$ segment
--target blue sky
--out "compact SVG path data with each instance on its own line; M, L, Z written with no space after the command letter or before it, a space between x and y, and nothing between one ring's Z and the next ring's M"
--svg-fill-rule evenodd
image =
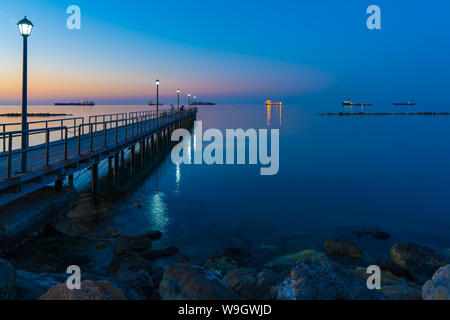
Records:
M306 1L296 0L258 1L250 0L206 1L202 0L174 1L38 0L17 0L0 3L0 38L2 42L0 53L0 104L19 102L20 91L21 43L15 23L26 14L36 26L30 39L30 103L49 103L56 99L92 98L101 103L142 103L154 97L154 79L160 78L162 99L173 100L178 86L184 94L189 92L207 100L235 103L255 103L271 98L288 102L319 101L341 101L347 97L371 102L401 100L449 102L447 92L450 87L450 22L447 17L450 7L449 1L334 1L328 0ZM68 30L66 26L66 8L73 4L79 5L82 13L82 30ZM381 7L382 30L368 30L366 26L366 9L371 3Z

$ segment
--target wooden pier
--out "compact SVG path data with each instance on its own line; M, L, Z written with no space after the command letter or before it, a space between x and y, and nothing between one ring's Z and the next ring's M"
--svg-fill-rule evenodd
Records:
M196 118L197 108L191 108L181 111L160 111L157 117L156 111L148 111L90 116L88 120L80 117L29 122L27 131L9 129L20 124L0 124L0 151L0 207L50 184L54 183L56 191L62 188L65 180L71 186L74 181L74 173L87 168L91 170L91 190L95 193L98 187L98 168L100 161L108 159L108 164L113 170L114 174L118 174L120 164L125 150L129 150L133 162L136 156L136 145L141 151L147 151L153 154L169 144L172 131L178 128L191 128ZM22 136L27 136L27 149L20 149Z

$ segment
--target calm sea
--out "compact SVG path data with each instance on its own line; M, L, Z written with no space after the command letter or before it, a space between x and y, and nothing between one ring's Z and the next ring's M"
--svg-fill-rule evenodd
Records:
M198 120L202 120L204 128L232 129L237 128L280 128L280 171L276 176L260 176L260 165L175 165L168 154L155 169L139 178L129 180L120 187L121 193L105 190L95 201L86 194L78 210L107 210L107 216L96 221L92 232L100 234L109 226L119 226L125 234L139 234L150 229L160 229L165 235L155 246L174 245L181 249L181 254L193 258L201 258L229 247L248 248L263 262L282 254L308 249L322 250L322 244L328 238L337 236L356 241L372 259L387 258L389 247L396 241L411 241L430 246L438 250L450 247L450 116L354 116L350 117L320 116L320 112L346 111L340 106L286 105L268 108L263 105L228 106L224 105L199 107ZM61 107L31 107L30 112L67 112L76 116L145 110L149 107L123 106ZM357 239L352 233L362 227L379 228L390 233L393 238L383 241L365 237ZM447 111L449 106L441 106L433 108L414 107L375 106L365 107L364 111ZM77 186L82 191L89 184L89 172L77 177ZM18 112L19 107L0 107L0 113ZM20 120L1 118L2 122ZM106 176L107 166L102 167Z

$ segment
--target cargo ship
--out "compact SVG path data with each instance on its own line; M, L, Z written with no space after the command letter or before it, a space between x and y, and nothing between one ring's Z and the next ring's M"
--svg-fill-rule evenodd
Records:
M95 102L91 101L79 101L81 102L77 102L61 103L55 102L54 105L57 106L95 106Z
M394 102L393 105L398 106L415 106L416 104L417 103L413 102L407 101L409 102Z
M159 101L157 105L157 103L153 101L149 101L148 104L150 106L154 106L158 105L159 106L163 106L164 104L160 102Z
M372 104L368 103L353 103L350 99L346 99L342 104L344 106L372 106Z

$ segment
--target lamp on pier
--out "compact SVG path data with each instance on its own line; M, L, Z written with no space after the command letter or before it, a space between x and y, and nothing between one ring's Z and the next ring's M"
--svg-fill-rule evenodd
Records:
M22 100L22 131L21 146L22 150L21 157L21 171L25 173L27 166L26 150L28 147L28 136L27 132L28 128L27 115L27 50L27 40L30 35L33 28L32 22L25 17L25 18L19 21L17 25L19 29L20 34L23 38L23 77Z

